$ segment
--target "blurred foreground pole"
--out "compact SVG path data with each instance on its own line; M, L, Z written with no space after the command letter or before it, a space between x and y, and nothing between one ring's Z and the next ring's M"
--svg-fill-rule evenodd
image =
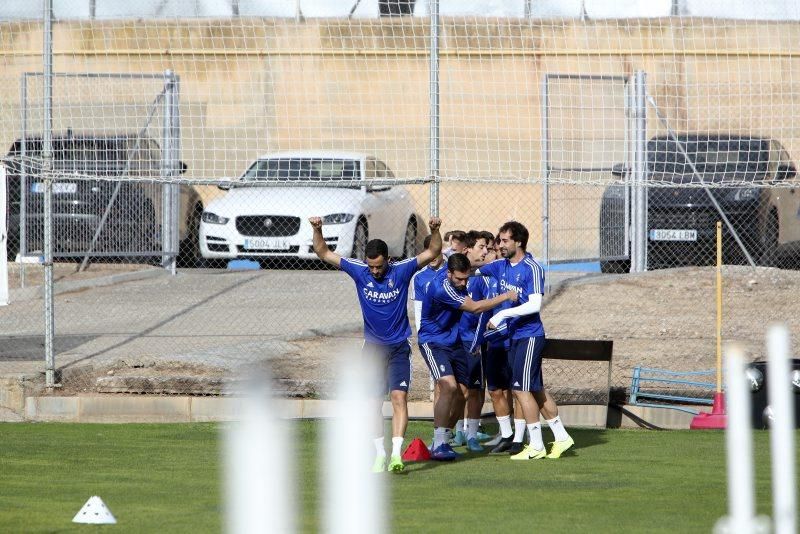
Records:
M333 534L380 534L388 531L385 514L388 501L384 494L384 483L387 473L373 473L371 469L376 452L372 442L376 439L379 411L382 404L376 392L380 391L381 375L376 358L365 357L358 352L343 357L337 376L336 398L331 419L326 421L320 460L320 470L324 479L323 518L322 531Z
M296 515L294 479L294 458L289 446L292 440L290 427L287 421L280 420L276 415L279 411L278 402L272 397L270 376L262 375L257 383L254 379L241 403L240 420L231 424L226 430L224 438L225 516L225 531L232 534L259 533L296 533L295 519Z
M785 326L772 326L768 331L767 346L769 359L767 368L769 405L772 409L773 419L770 425L774 534L795 534L797 530L794 425L795 420L789 360L790 348L790 340L789 333Z
M726 448L728 493L728 515L720 519L715 526L714 533L719 534L751 534L763 531L755 516L754 478L752 436L750 414L750 399L744 371L744 353L740 347L732 345L725 352L725 380L727 387L727 413Z

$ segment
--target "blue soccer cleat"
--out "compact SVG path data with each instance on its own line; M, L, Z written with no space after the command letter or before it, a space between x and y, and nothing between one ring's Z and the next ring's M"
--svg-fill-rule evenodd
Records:
M438 461L452 461L457 458L457 454L453 450L450 445L446 443L443 443L440 445L431 452L431 459Z
M452 446L461 446L466 445L467 441L466 434L462 431L456 431L454 436L452 440Z
M477 438L469 438L467 441L467 450L471 452L484 452L484 447L480 443Z

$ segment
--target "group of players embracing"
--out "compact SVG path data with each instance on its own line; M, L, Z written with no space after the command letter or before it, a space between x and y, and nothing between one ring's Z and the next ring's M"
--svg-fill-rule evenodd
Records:
M425 238L425 249L415 257L391 262L386 243L376 238L367 243L365 261L340 256L326 247L321 218L313 217L309 220L314 230L313 247L319 258L347 273L355 283L364 321L365 342L362 357L379 359L386 372L386 386L393 406L392 449L387 462L383 435L375 439L376 457L372 470L398 472L404 469L401 453L408 420L407 395L411 381L411 331L407 313L409 289L414 306L420 352L434 382L434 433L430 458L448 462L459 457L452 445L464 445L473 453L484 451L478 430L486 387L489 392L501 432L488 444L491 454L508 454L512 460L558 458L574 444L559 417L557 404L543 386L541 363L545 334L540 315L544 286L544 270L526 250L529 233L523 224L512 220L501 226L496 237L488 231L453 232L448 247L444 252L438 217L429 221L431 235ZM548 452L543 442L540 414L547 422L555 438ZM516 428L512 430L512 406ZM527 429L528 443L522 442Z

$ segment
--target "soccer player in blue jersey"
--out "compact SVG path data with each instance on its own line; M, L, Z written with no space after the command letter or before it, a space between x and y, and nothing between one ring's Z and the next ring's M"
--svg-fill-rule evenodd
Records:
M512 431L511 420L512 399L511 394L511 383L512 367L509 357L510 343L506 321L499 326L484 333L486 356L485 370L487 387L492 403L494 412L500 428L499 438L494 443L490 442L493 447L490 453L495 454L512 452L519 438L520 449L513 453L520 452L525 429L525 420L521 419L521 430L515 417L515 431ZM488 280L487 298L498 294L499 285L496 279L489 277L482 277ZM498 312L513 306L508 301L500 305L489 313L493 315Z
M411 348L409 338L411 334L407 311L407 299L410 279L418 269L441 257L442 251L442 240L439 232L440 220L434 216L429 222L431 237L428 247L415 257L396 262L390 262L387 243L379 239L370 240L365 246L366 262L342 257L330 250L324 240L321 217L311 217L309 221L313 229L313 249L320 259L340 269L350 276L355 283L363 317L365 342L363 353L368 357L380 357L384 359L387 372L387 383L393 410L392 427L392 450L388 466L388 471L397 472L404 470L401 453L408 420L407 395L411 378ZM384 471L386 460L383 436L375 439L376 455L373 471Z
M417 331L420 329L422 305L425 290L428 284L436 275L441 270L445 268L445 258L443 254L433 260L426 266L418 270L412 277L409 290L409 298L413 301L413 305L415 324ZM429 248L431 237L430 235L424 238L423 245L425 249Z
M483 334L490 315L485 312L480 314L463 313L459 325L459 335L465 352L468 356L467 367L466 422L464 425L464 407L457 396L454 405L454 418L458 418L455 429L454 445L466 445L470 452L482 452L483 448L478 439L478 430L484 398L484 367ZM470 262L471 269L482 266L488 253L488 238L481 232L471 230L465 234L464 245L464 253ZM480 277L471 277L467 283L467 293L474 302L488 298L488 278Z
M541 368L541 354L545 340L545 334L540 315L544 286L544 270L526 251L529 232L520 222L511 221L504 224L499 231L502 258L480 268L479 273L493 277L498 281L500 291L515 290L519 295L519 304L496 313L489 321L488 329L496 328L506 322L511 341L510 356L512 363L512 389L517 406L521 409L527 424L530 442L519 454L510 457L514 460L522 460L559 457L575 443L566 431L558 415L558 408L552 397L545 393ZM542 440L540 413L544 416L553 432L555 440L548 454Z
M428 284L440 270L445 269L444 251L439 257L433 260L425 267L417 271L412 278L409 291L409 297L413 302L413 307L415 326L417 331L419 331L421 324L422 303ZM438 397L438 390L431 374L430 379L430 388L433 392L434 403ZM425 237L423 244L424 248L428 248L431 237L430 235Z
M440 272L428 286L423 302L421 327L418 336L421 353L440 390L438 398L434 404L434 441L431 455L433 460L455 460L456 454L447 442L448 427L456 395L465 396L467 385L467 357L460 339L458 325L463 312L480 313L490 310L505 300L516 300L517 294L512 290L492 299L475 302L467 295L466 284L470 277L470 262L464 254L456 253L448 259L446 271Z

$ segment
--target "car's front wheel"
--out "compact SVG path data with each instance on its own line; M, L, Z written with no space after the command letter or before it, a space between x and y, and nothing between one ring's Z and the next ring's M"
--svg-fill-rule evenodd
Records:
M411 218L408 222L405 232L403 250L403 258L407 259L416 256L417 238L417 226L415 218Z
M199 242L200 224L202 213L202 206L198 205L193 210L187 222L187 236L179 243L179 252L176 264L180 267L187 267L191 268L202 267L204 260L201 254Z
M778 266L779 227L779 222L777 212L773 210L770 213L765 223L763 238L763 250L760 263L766 266Z
M357 224L354 232L352 254L351 252L351 257L359 260L366 263L366 244L368 240L368 228L365 220L360 220Z

